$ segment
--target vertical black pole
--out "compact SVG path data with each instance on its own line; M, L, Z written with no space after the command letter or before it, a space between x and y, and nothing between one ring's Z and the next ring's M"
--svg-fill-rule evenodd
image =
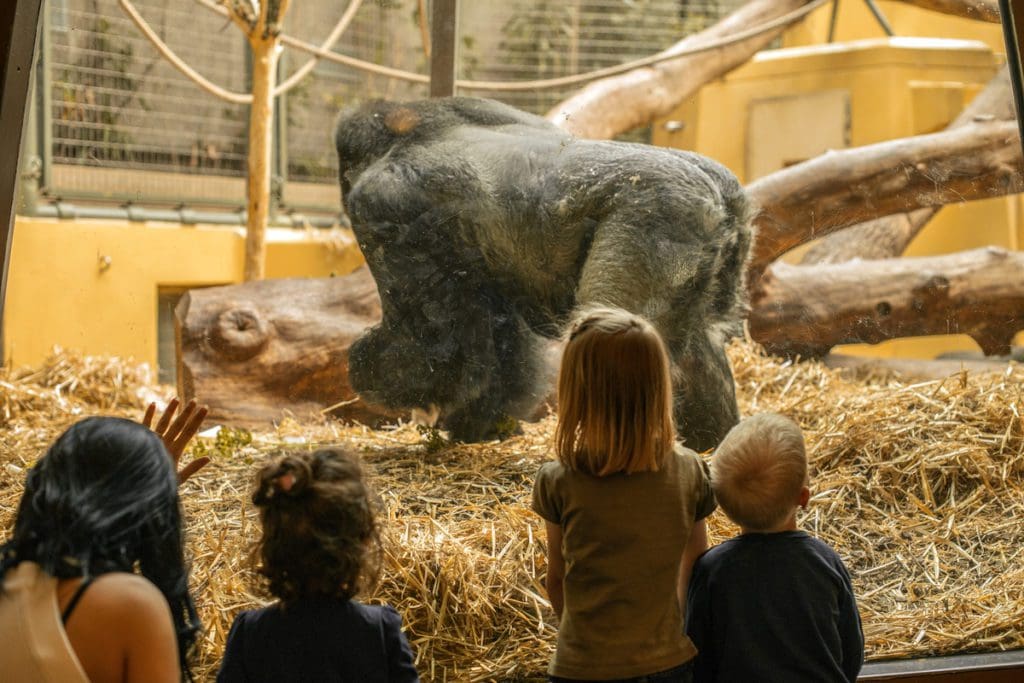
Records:
M1024 31L1024 3L1019 2L1015 3L1010 0L999 0L999 5L1007 53L1007 61L1010 74L1017 118L1021 134L1022 148L1024 150L1024 72L1022 68L1021 36Z
M3 345L3 315L13 230L15 195L20 164L20 153L26 122L35 46L38 32L42 0L8 0L0 5L0 89L0 157L0 251L3 255L3 269L0 275L0 363L5 361Z
M273 110L274 114L271 189L272 200L270 207L270 215L271 219L277 216L285 202L285 194L288 177L288 146L287 105L286 94L281 94L274 98ZM290 53L284 52L278 62L275 77L275 88L280 85L286 72L285 66Z
M429 93L431 97L442 97L454 95L455 90L456 60L458 33L457 29L458 19L458 0L433 0L431 4L431 39L430 84Z

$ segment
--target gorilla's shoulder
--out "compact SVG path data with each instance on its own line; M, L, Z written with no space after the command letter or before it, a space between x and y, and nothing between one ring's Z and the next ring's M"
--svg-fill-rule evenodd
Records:
M542 117L523 111L494 100L483 98L458 96L403 102L373 100L341 112L337 123L335 137L336 144L340 147L352 139L359 139L387 137L410 137L431 139L451 127L466 125L485 127L496 127L508 125L519 125L554 132L560 132L556 126ZM376 129L376 135L369 134Z

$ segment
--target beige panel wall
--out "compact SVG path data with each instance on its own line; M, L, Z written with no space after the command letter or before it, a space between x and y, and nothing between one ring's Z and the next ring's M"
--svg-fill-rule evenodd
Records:
M832 149L841 149L849 145L850 125L850 92L841 89L754 100L750 102L747 136L748 141L745 167L750 176L756 178L820 155Z

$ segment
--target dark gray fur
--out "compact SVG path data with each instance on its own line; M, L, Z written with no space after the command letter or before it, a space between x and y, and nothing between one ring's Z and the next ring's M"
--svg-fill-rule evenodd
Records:
M665 337L673 360L679 430L688 445L701 450L715 446L738 418L732 375L723 347L725 336L736 329L745 311L744 271L752 240L750 203L736 178L720 164L697 154L637 144L575 139L541 118L484 98L448 98L399 104L376 101L341 115L335 137L340 162L343 203L380 292L384 321L361 336L350 351L351 386L368 400L396 408L440 406L442 424L457 440L474 441L494 437L497 424L528 415L546 393L542 358L543 337L555 338L576 308L596 304L615 305L648 317Z

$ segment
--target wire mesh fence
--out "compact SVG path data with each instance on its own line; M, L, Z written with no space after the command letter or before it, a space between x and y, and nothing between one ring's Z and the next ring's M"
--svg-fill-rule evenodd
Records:
M241 175L245 170L247 107L217 100L200 91L160 56L121 11L116 0L50 0L49 69L51 80L52 159L53 163L217 175ZM179 0L139 0L138 7L166 43L181 54L200 72L231 90L244 91L246 83L246 48L241 34L221 18Z
M217 187L217 193L244 194L243 184L202 184L203 177L243 178L246 164L247 106L223 101L207 94L169 64L125 15L116 0L48 0L46 45L41 66L47 76L40 125L49 131L43 161L63 169L47 190L55 197L70 188L115 182L112 175L88 172L97 168L165 174L141 186L160 185L160 195L190 202L203 187ZM651 54L708 25L741 4L743 0L478 0L460 2L458 60L458 78L515 81L571 75ZM297 86L280 99L276 167L286 203L336 209L336 165L330 137L333 122L342 107L373 98L406 99L426 96L428 87L323 61ZM248 91L249 69L246 40L231 22L191 0L133 0L135 6L164 42L197 71L224 88L241 93ZM375 63L426 74L429 60L423 43L430 0L366 0L333 50ZM346 8L335 0L300 0L291 4L285 31L308 42L320 45ZM542 115L571 93L572 89L515 92L473 91ZM287 49L281 63L281 80L299 68L310 56ZM109 187L95 187L95 194L113 196Z
M741 5L744 0L513 0L509 2L461 3L459 73L461 78L494 81L520 81L561 77L616 65L629 60L650 55L715 22L719 17ZM543 115L581 86L513 93L476 91L480 95L499 99L520 108Z

